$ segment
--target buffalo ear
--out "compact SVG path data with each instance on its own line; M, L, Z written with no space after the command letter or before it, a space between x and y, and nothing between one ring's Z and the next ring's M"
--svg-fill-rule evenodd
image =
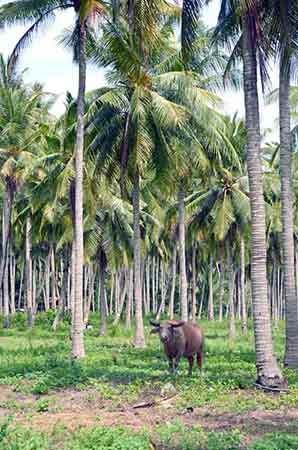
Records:
M149 321L152 326L158 328L160 327L160 323L155 321L151 319Z
M156 327L154 328L150 331L150 334L155 334L159 333L159 328Z
M173 321L169 321L169 324L172 326L170 327L177 328L183 326L185 323L185 321L177 321L171 320Z

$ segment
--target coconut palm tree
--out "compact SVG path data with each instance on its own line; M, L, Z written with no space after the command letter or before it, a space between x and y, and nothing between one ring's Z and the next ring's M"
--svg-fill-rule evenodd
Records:
M0 287L2 288L4 278L6 277L6 283L8 275L8 249L12 247L11 238L11 225L13 205L17 192L24 183L31 170L31 166L36 154L34 147L35 142L39 135L39 127L41 119L46 116L49 104L43 100L44 94L40 86L25 86L22 81L19 75L15 72L15 68L11 67L9 72L8 67L3 58L1 56L0 61L0 130L1 134L0 143L0 158L1 164L0 177L5 187L4 194L2 233L3 233L3 245L0 272ZM5 327L9 326L8 313L9 315L7 290L3 298L4 302Z
M257 82L257 62L259 57L261 72L265 75L264 64L264 55L261 37L260 12L261 5L254 2L243 2L239 0L239 2L221 2L221 7L216 34L224 40L231 38L234 43L236 35L238 37L232 55L234 61L237 56L242 55L247 137L247 163L250 191L252 234L251 251L251 272L254 327L256 351L257 383L264 387L282 387L285 383L273 353L272 337L267 292L266 255L266 239L265 208L263 194L262 169L260 159L260 147L261 141L259 108Z
M279 112L280 134L280 165L282 218L283 230L282 238L283 252L283 262L285 282L286 316L286 340L285 357L284 362L286 366L293 368L298 368L298 323L297 296L295 282L294 247L293 212L292 173L292 149L291 126L290 99L290 81L296 67L298 54L297 47L297 16L298 10L296 2L289 0L285 2L278 0L272 0L268 14L270 17L270 28L269 35L274 44L276 55L279 59L280 72L279 73Z
M73 36L77 45L75 55L77 56L79 71L79 81L77 105L77 123L75 149L75 209L74 232L75 255L74 276L75 289L74 316L72 335L72 354L73 358L80 358L84 357L85 353L83 341L83 324L82 291L84 247L83 238L83 162L84 140L84 104L86 84L86 49L87 29L91 22L96 16L100 16L104 13L105 9L102 2L98 0L75 0L68 2L61 0L60 1L50 0L44 1L40 6L40 2L20 0L3 5L0 9L0 24L5 25L14 25L21 22L23 24L27 22L31 23L30 27L24 34L18 42L12 54L9 62L9 66L18 58L23 48L27 45L34 34L46 21L54 15L66 9L71 8L76 12L77 18L75 30Z
M200 99L205 106L213 97L199 87L195 87L196 74L179 72L160 73L159 54L153 49L150 59L148 55L145 67L143 65L143 51L139 47L139 42L131 42L129 33L120 27L116 30L112 27L106 29L102 40L104 44L103 48L99 47L92 55L97 64L106 66L112 69L112 78L118 82L112 88L99 90L94 100L97 113L91 121L96 131L94 141L91 145L99 153L98 164L107 164L107 173L116 176L120 171L121 191L125 193L125 184L132 187L132 200L134 207L135 219L134 223L135 237L135 292L137 323L135 342L137 346L142 346L144 342L141 314L142 308L141 288L139 280L140 270L140 246L139 213L140 203L139 196L140 186L150 162L153 162L154 168L160 179L168 175L167 169L170 165L171 148L170 144L171 136L177 133L177 128L181 129L189 110L190 104L198 104ZM181 105L172 98L160 94L167 91L172 92L177 91L177 81L180 85L179 98L191 93L192 97L188 99L188 105ZM97 123L104 123L103 131L98 132ZM109 145L106 149L106 135L109 135ZM165 47L160 46L162 53Z

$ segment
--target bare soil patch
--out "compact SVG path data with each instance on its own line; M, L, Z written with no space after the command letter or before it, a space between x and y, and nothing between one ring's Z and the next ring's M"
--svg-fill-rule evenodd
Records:
M49 396L27 395L14 391L12 387L1 385L0 390L0 417L4 417L10 414L14 414L14 419L16 423L50 432L58 425L66 427L70 432L82 427L103 426L107 427L124 426L137 431L146 428L152 431L157 425L169 423L179 418L186 426L199 425L206 431L222 431L234 428L247 431L255 437L267 432L282 431L298 432L298 408L284 409L272 411L260 410L241 413L224 413L206 408L196 408L183 411L175 409L175 398L155 406L134 409L132 404L124 404L120 407L114 405L111 400L103 399L95 389L89 389L82 391L70 389L58 391ZM48 409L37 412L36 407L41 399L48 402ZM145 403L148 399L139 399Z

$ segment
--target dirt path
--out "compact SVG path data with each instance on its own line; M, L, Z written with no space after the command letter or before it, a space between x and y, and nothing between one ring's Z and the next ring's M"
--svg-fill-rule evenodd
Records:
M10 386L0 386L0 418L13 414L16 423L35 428L39 430L52 431L57 425L64 426L71 431L81 427L104 426L108 427L117 426L126 426L135 430L146 428L152 431L158 424L167 424L179 418L186 426L199 425L206 430L220 431L235 428L246 430L255 436L274 431L287 431L298 432L298 408L272 411L253 411L240 414L230 413L222 413L204 408L198 408L182 411L175 407L176 398L170 399L158 405L135 409L131 404L116 407L111 400L103 400L97 391L90 389L82 391L70 390L59 391L47 396L26 395L14 391Z

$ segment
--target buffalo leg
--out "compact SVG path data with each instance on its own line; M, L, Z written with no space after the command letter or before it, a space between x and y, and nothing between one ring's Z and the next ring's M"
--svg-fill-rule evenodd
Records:
M177 373L178 366L180 361L181 356L180 355L176 357L174 361L174 373Z
M175 363L174 359L169 359L169 370L171 374L174 374L175 372Z
M192 371L194 360L193 356L188 356L189 368L189 369L188 375L190 376L192 375Z
M197 362L199 370L202 371L203 357L202 353L197 353Z

